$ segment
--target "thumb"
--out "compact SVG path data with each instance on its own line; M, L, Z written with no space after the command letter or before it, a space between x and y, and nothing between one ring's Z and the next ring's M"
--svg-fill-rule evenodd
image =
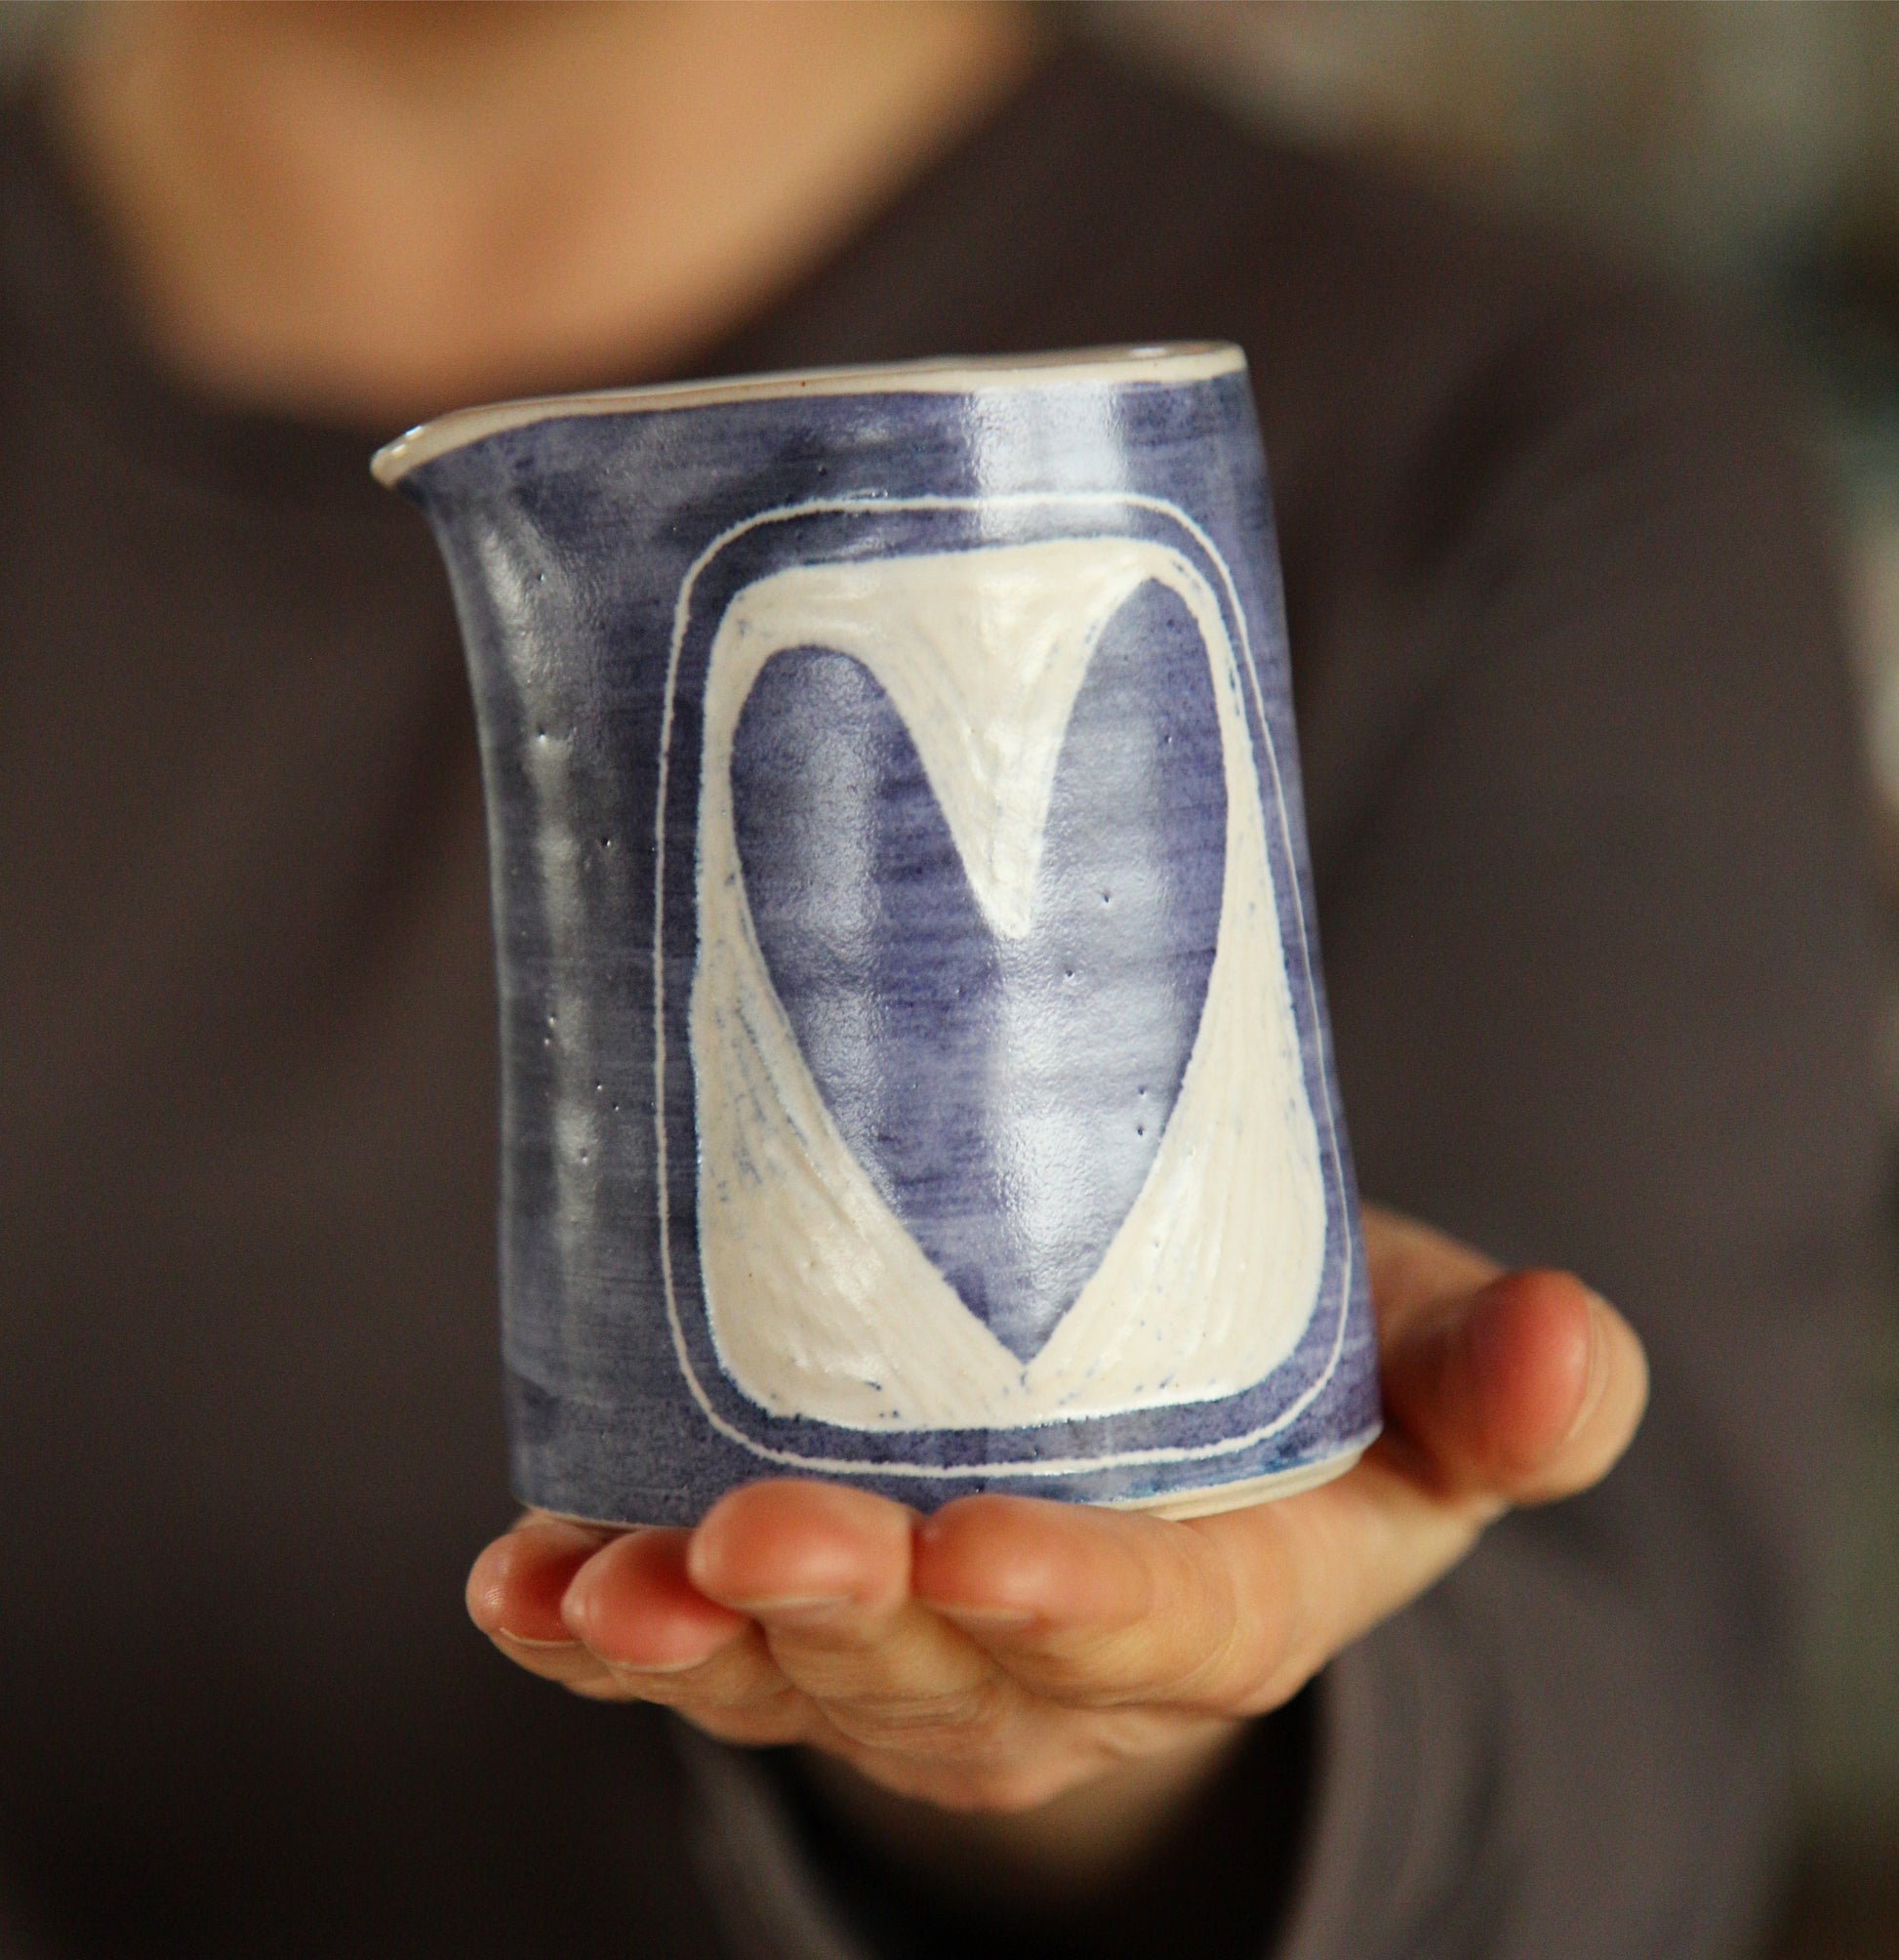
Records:
M1642 1346L1630 1325L1611 1307L1569 1273L1532 1270L1503 1274L1470 1292L1455 1294L1409 1318L1388 1337L1381 1355L1382 1385L1393 1432L1392 1452L1415 1476L1448 1494L1491 1497L1509 1504L1534 1503L1568 1495L1597 1482L1624 1451L1637 1427L1647 1400L1648 1372Z

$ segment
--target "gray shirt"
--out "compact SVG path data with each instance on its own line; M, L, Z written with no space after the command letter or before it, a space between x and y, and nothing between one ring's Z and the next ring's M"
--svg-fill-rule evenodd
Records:
M1275 485L1327 986L1362 1185L1506 1258L1574 1265L1619 1304L1650 1345L1655 1399L1630 1458L1586 1499L1507 1520L1454 1575L1335 1662L1115 1909L1186 1930L1172 1948L1300 1957L1712 1955L1739 1950L1779 1869L1791 1656L1869 1269L1881 1173L1870 1076L1872 963L1854 752L1834 598L1808 494L1757 375L1680 310L1538 241L1492 231L1382 181L1251 142L1208 112L1075 55L1062 57L811 279L694 364L703 371L1179 337L1231 337L1248 349ZM478 782L451 611L422 522L367 479L372 431L295 427L194 400L149 361L27 102L0 122L0 1476L10 1530L0 1603L0 1951L35 1953L921 1952L946 1918L826 1824L784 1764L671 1746L659 1717L576 1703L507 1668L461 1618L466 1559L506 1519L493 1337L494 1018ZM1057 1950L1061 1930L996 1923L979 1936L997 1952Z

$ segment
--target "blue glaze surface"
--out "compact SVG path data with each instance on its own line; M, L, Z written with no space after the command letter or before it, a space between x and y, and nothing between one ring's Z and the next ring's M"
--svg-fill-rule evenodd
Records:
M1129 1501L1298 1468L1363 1442L1377 1426L1375 1365L1350 1162L1328 1057L1266 482L1243 372L1188 384L1096 383L1057 368L1041 385L765 398L620 414L552 414L429 457L402 479L432 520L455 586L482 735L503 1010L503 1346L516 1490L530 1501L587 1516L684 1522L738 1481L783 1469L848 1477L925 1507L978 1488ZM1316 1124L1320 1247L1309 1314L1266 1375L1170 1404L1164 1393L1022 1420L840 1421L772 1405L720 1339L706 1198L766 1174L741 1157L708 1164L705 1029L729 1021L701 942L707 678L720 627L775 573L1101 539L1168 555L1210 614L1151 581L1126 595L1099 635L1063 727L1026 930L1011 934L984 914L912 726L875 673L874 638L854 650L812 635L771 651L729 731L731 825L761 969L822 1108L897 1229L1023 1369L1049 1365L1125 1233L1171 1131L1210 1002L1215 952L1235 930L1224 878L1233 810L1249 809L1277 899L1297 1093ZM1233 650L1226 759L1214 707L1225 670L1209 632ZM1253 759L1234 776L1232 728Z

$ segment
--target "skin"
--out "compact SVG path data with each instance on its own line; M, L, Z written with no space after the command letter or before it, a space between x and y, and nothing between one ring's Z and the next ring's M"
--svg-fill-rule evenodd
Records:
M1370 1208L1365 1221L1389 1428L1346 1477L1289 1499L1187 1522L1015 1497L963 1498L927 1517L858 1490L795 1480L765 1481L728 1494L696 1529L604 1532L532 1513L479 1556L467 1585L473 1619L515 1663L593 1699L658 1701L712 1735L743 1743L800 1742L849 1767L828 1783L841 1807L900 1855L959 1888L1072 1894L1138 1857L1223 1758L1244 1721L1280 1705L1346 1645L1431 1585L1509 1508L1571 1495L1603 1476L1633 1437L1647 1397L1641 1345L1625 1321L1571 1275L1509 1272L1427 1227Z
M1040 55L1034 28L1008 6L104 6L88 10L63 50L53 96L65 150L160 359L211 397L389 430L469 399L651 376L684 363L797 281L1020 80ZM1374 1211L1366 1219L1390 1428L1344 1480L1282 1502L1189 1523L996 1496L956 1502L927 1519L858 1490L788 1480L735 1491L694 1530L606 1533L532 1515L480 1555L467 1586L473 1619L512 1661L593 1699L661 1701L715 1735L808 1745L840 1816L950 1888L1058 1902L1140 1857L1218 1766L1247 1721L1279 1704L1344 1646L1434 1582L1506 1507L1560 1498L1601 1477L1633 1435L1647 1390L1642 1351L1626 1324L1574 1278L1510 1273L1425 1228Z
M395 429L445 408L536 389L641 380L685 362L803 277L910 178L1015 86L1040 57L1039 34L1017 10L912 0L901 7L839 5L106 5L91 10L59 67L59 104L72 169L116 247L147 330L170 366L213 394L318 418Z

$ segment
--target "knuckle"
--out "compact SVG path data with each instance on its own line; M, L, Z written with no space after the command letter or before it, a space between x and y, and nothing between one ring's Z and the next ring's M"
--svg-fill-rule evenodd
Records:
M773 1654L783 1661L812 1669L860 1670L891 1637L899 1610L857 1607L843 1613L828 1613L807 1617L776 1617L763 1620L764 1639Z
M1139 1670L1131 1654L1125 1662L1115 1650L1145 1645L1146 1635L1138 1628L1130 1634L1105 1638L1091 1634L1046 1636L1032 1652L1010 1656L1005 1664L1011 1673L1037 1695L1066 1704L1091 1704L1113 1698L1111 1684Z
M1271 1673L1278 1653L1262 1620L1249 1614L1234 1617L1214 1639L1212 1645L1198 1660L1190 1664L1172 1685L1172 1698L1189 1706L1215 1707L1253 1690Z
M1259 1695L1287 1662L1289 1652L1289 1620L1286 1590L1264 1574L1247 1574L1243 1581L1223 1566L1215 1566L1214 1590L1206 1608L1209 1624L1204 1641L1169 1684L1168 1699L1214 1713Z
M627 1695L683 1712L697 1710L736 1713L764 1706L792 1692L780 1679L750 1667L725 1667L710 1664L670 1674L628 1668L612 1668L614 1683Z
M678 1708L690 1703L707 1700L704 1685L693 1680L690 1673L666 1674L630 1667L611 1666L607 1670L614 1688L621 1695L664 1706Z
M863 1743L950 1762L978 1761L1006 1733L1013 1715L1012 1703L993 1678L951 1687L873 1692L848 1698L825 1699L826 1714L838 1731Z

